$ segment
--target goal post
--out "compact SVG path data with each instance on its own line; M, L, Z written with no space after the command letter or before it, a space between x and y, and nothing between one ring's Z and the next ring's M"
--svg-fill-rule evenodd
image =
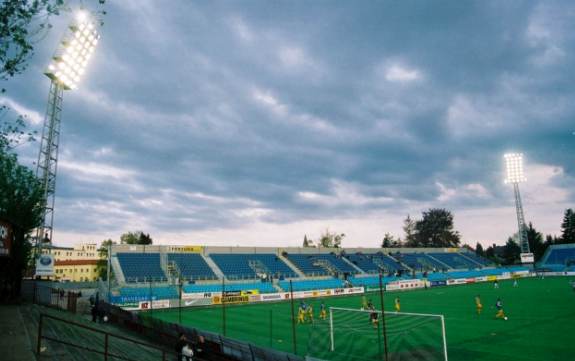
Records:
M384 312L387 341L386 355L389 359L385 360L381 351L385 346L381 344L381 329L380 324L384 321L380 310L365 310L335 307L329 307L329 349L334 359L338 359L336 354L343 353L352 356L357 360L383 360L387 361L404 360L429 360L448 361L444 315L400 312ZM374 317L377 321L373 321Z

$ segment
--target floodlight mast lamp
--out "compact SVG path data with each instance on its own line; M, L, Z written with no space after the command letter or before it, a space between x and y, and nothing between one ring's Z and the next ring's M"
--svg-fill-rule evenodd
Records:
M506 175L505 184L513 184L515 200L517 220L518 224L518 233L521 253L530 253L527 232L521 198L518 184L526 181L523 170L523 155L520 153L510 153L504 155L506 166Z
M54 212L55 191L62 107L63 91L75 89L100 38L97 29L97 20L85 11L81 11L76 14L75 20L70 24L69 28L45 73L51 80L47 109L45 116L36 171L36 175L40 181L43 191L42 217L40 225L36 231L36 250L38 256L41 252L42 243L50 244L52 240Z

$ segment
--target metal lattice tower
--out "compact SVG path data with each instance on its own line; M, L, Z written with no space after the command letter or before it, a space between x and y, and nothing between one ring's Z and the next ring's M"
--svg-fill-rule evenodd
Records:
M41 141L36 170L36 176L40 180L43 191L43 208L41 226L37 228L36 236L37 248L41 242L52 240L56 181L58 154L63 94L63 88L58 82L53 80L50 86L48 105L44 122Z
M95 49L99 39L97 20L89 13L82 10L77 13L74 21L69 25L67 33L62 40L58 49L52 59L52 63L48 67L44 74L51 79L47 110L44 122L40 147L37 164L36 175L40 182L43 192L42 217L40 225L36 230L36 256L41 254L42 243L51 243L53 234L54 211L58 155L63 94L64 90L75 89Z
M516 209L517 220L518 224L518 234L519 242L521 249L521 253L530 253L529 244L527 234L527 229L524 216L522 203L519 188L519 183L513 183Z

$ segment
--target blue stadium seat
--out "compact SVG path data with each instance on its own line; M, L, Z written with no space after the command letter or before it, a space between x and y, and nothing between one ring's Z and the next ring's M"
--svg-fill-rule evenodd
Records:
M359 272L355 268L342 259L342 256L339 256L332 253L327 254L317 254L313 256L317 260L323 260L327 261L341 273L347 273L354 274Z
M384 269L387 273L390 273L402 270L405 270L405 267L401 265L401 264L391 257L383 254L381 253L377 253L375 254L369 255L373 261L373 262L382 264Z
M417 271L434 269L439 270L447 269L448 267L445 265L430 257L424 253L398 253L392 255L397 259L398 259L409 267Z
M441 253L429 253L428 255L438 260L443 263L447 264L450 268L457 269L469 269L480 268L481 266L480 264L473 261L464 257L457 253L452 253L445 252Z
M301 271L305 274L311 276L320 276L329 275L330 273L328 269L321 264L325 264L339 273L347 273L354 274L359 272L339 256L331 253L328 254L287 254L287 258Z
M371 258L366 255L359 253L354 254L346 254L345 256L348 260L367 273L379 273L379 266L374 263Z
M548 248L542 258L538 266L540 268L553 268L557 269L558 265L562 265L564 269L573 265L575 265L575 244L566 244L562 245L553 245ZM561 270L557 272L564 271Z
M200 254L192 253L170 253L168 256L168 262L175 262L183 278L190 280L212 280L218 278Z
M278 292L276 288L269 282L253 282L251 283L233 283L227 284L223 287L221 283L217 284L194 284L184 285L183 288L184 292L189 293L217 292L222 292L225 286L225 291L238 291L259 290L260 293L273 293Z
M493 262L483 257L481 257L471 252L462 252L461 254L466 257L471 259L476 262L480 264L484 267L486 267L490 266L494 264Z
M302 272L307 275L314 275L321 276L329 274L326 269L319 266L315 266L313 263L313 255L303 254L287 254L287 258Z
M274 254L218 254L214 253L209 255L223 273L229 279L252 279L258 276L250 264L250 262L255 262L265 268L266 273L278 278L285 277L287 278L298 277L296 273L278 257Z
M147 282L151 281L158 282L163 282L167 281L167 277L161 267L160 262L160 253L117 253L117 258L122 269L126 282Z

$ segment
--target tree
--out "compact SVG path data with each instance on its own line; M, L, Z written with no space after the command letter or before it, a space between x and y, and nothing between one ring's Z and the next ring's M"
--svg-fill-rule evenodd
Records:
M530 250L534 255L534 261L537 262L540 260L544 253L546 248L543 242L543 235L534 228L531 222L527 228L527 237L529 245Z
M551 235L546 235L545 240L543 244L543 254L544 256L545 252L549 246L556 244L559 244L561 241L561 239Z
M53 26L49 23L51 15L59 15L60 11L64 9L64 0L40 0L30 1L8 0L3 2L0 6L0 79L4 80L15 75L23 72L26 68L27 63L34 51L35 38L41 36Z
M307 235L304 235L303 246L305 248L314 247L313 241L312 240L307 238Z
M102 279L107 279L107 269L108 247L117 243L110 239L102 241L98 250L98 254L100 258L98 261L97 268L98 277Z
M151 245L153 242L149 234L146 234L141 231L137 231L135 232L129 232L122 234L120 238L121 244L140 245Z
M121 244L138 244L139 236L138 232L129 232L125 233L120 236L120 240Z
M407 247L417 247L415 235L416 231L415 228L416 222L411 219L409 213L404 221L403 230L405 234L404 243Z
M561 242L561 238L557 238L556 236L548 235L547 234L545 240L544 245L546 250L549 246L556 244L558 244Z
M494 244L491 246L490 246L485 250L484 255L487 258L493 261L496 261L497 259L495 252L496 245Z
M343 233L339 234L330 232L329 229L325 229L327 230L322 234L318 243L318 247L333 248L340 248L341 244L341 241L345 238L345 234Z
M565 210L563 221L561 225L562 232L561 239L561 243L567 244L568 243L575 243L575 214L572 208Z
M142 232L140 232L140 234L138 244L143 245L150 245L154 242L153 241L149 234L146 234Z
M503 264L507 265L511 265L516 263L520 258L521 249L519 245L510 237L509 237L507 242L504 247L503 254Z
M475 252L477 256L484 256L484 252L483 247L481 244L482 243L477 242L475 249Z
M6 220L13 225L13 240L11 257L0 258L0 299L7 299L16 298L19 294L24 270L29 265L31 248L29 233L41 224L43 194L41 184L30 169L18 163L17 155L11 152L11 145L14 139L18 139L23 133L18 125L10 130L0 132L0 217ZM3 130L9 129L4 121L0 127Z
M389 248L393 247L394 244L397 244L397 242L393 236L389 233L385 233L384 238L383 238L381 247L384 248Z
M453 230L453 215L448 211L444 209L431 209L428 211L423 213L422 219L416 222L415 227L416 232L415 237L417 246L422 247L457 247L460 242L460 236L458 232Z
M475 251L471 246L467 244L464 244L463 243L462 248L467 250L471 252L474 252Z

